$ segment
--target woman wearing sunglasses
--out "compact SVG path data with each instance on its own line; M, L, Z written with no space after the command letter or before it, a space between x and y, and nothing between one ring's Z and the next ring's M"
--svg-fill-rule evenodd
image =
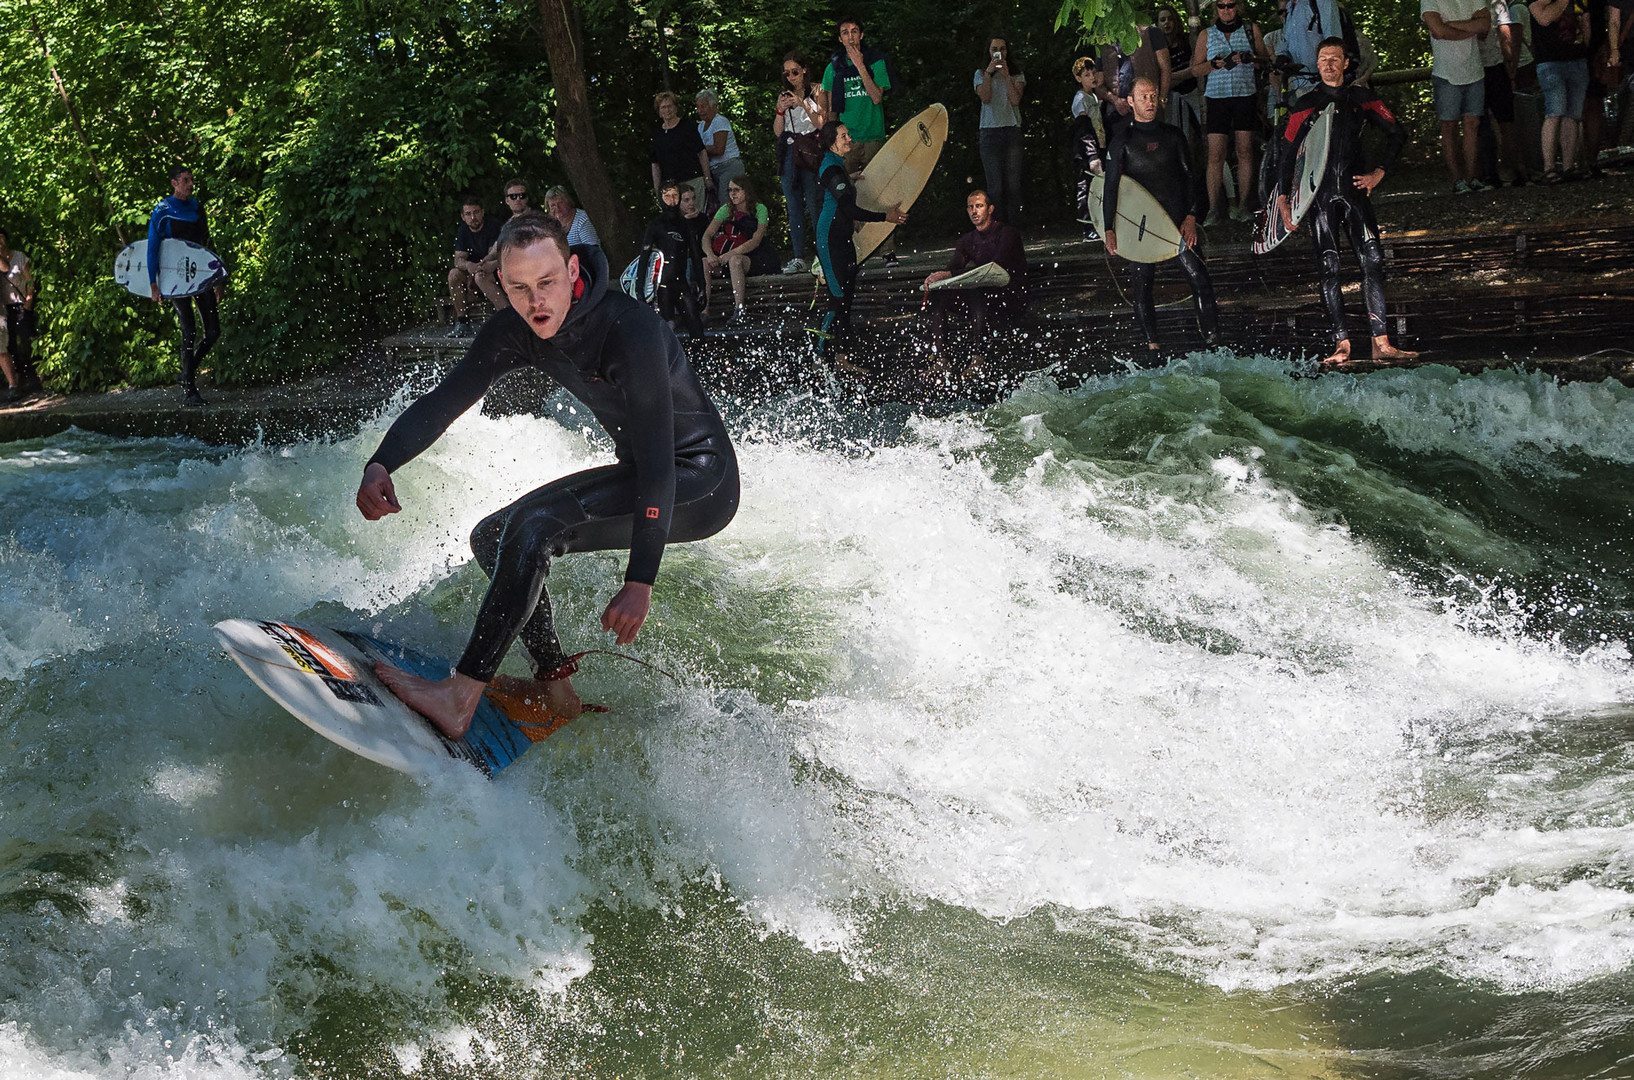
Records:
M1206 80L1204 92L1206 107L1205 126L1208 148L1207 182L1210 210L1204 226L1216 226L1224 220L1224 165L1229 141L1236 141L1236 204L1229 209L1231 219L1245 222L1252 217L1248 202L1255 173L1252 135L1257 126L1255 63L1270 60L1259 27L1241 16L1243 0L1215 0L1215 20L1199 38L1193 53L1191 75Z

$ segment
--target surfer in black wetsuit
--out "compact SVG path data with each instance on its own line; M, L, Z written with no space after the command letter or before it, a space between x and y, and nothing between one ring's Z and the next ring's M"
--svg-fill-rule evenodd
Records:
M673 332L647 305L608 288L607 264L598 247L568 248L564 230L557 220L532 210L508 220L497 239L500 279L512 306L486 321L458 366L396 420L366 467L356 500L363 517L372 521L401 510L390 475L428 447L502 375L531 366L555 380L588 407L613 440L617 463L570 475L535 490L477 524L470 541L477 560L491 580L467 647L449 678L431 682L382 664L377 673L397 695L452 738L467 730L486 685L541 698L556 717L571 718L583 710L569 679L544 586L552 557L569 552L630 549L623 586L604 610L601 625L623 645L634 641L649 612L652 588L666 544L710 537L726 526L736 513L740 485L734 451L720 416L695 376ZM535 681L495 679L499 665L518 636L533 662Z
M645 251L658 253L663 260L655 303L660 315L678 334L682 323L694 340L701 338L703 331L700 290L696 284L704 279L701 248L680 207L681 190L679 184L669 180L661 189L660 198L665 208L648 226L641 242ZM640 281L648 278L647 255L642 262Z
M147 262L152 300L162 302L158 281L161 245L166 238L188 241L210 248L209 226L205 210L193 195L194 181L192 170L178 165L169 172L174 196L163 198L155 207L150 217L147 247ZM172 297L171 302L177 316L181 337L179 354L181 387L185 405L201 408L206 404L196 388L195 378L199 364L220 336L218 305L223 286L219 285L192 296ZM193 308L196 302L204 336L198 337Z
M1316 60L1320 83L1300 97L1291 107L1282 155L1282 192L1293 191L1296 149L1319 114L1330 104L1334 105L1326 170L1309 213L1321 274L1321 293L1334 331L1335 351L1323 363L1340 366L1350 361L1351 348L1344 313L1340 277L1339 236L1346 229L1362 270L1363 288L1375 360L1412 359L1418 354L1398 349L1389 340L1383 286L1383 250L1369 194L1395 166L1407 138L1404 130L1373 90L1344 82L1348 60L1344 39L1331 36L1320 43ZM1381 165L1369 169L1362 139L1363 130L1370 124L1382 130L1387 141ZM1277 201L1286 228L1293 229L1291 201L1283 194Z
M825 192L817 226L817 249L829 295L829 304L816 335L818 356L826 358L835 340L848 331L850 311L856 289L857 263L853 235L857 222L890 221L898 225L908 217L898 206L883 212L867 210L856 205L854 178L846 169L845 158L851 147L851 139L846 125L831 119L818 132L818 142L825 155L820 165L819 183Z
M1157 120L1158 90L1152 79L1137 78L1131 95L1132 121L1119 127L1107 152L1104 193L1105 240L1109 253L1117 254L1117 231L1128 224L1117 219L1118 191L1122 176L1127 176L1144 186L1178 225L1184 245L1176 259L1190 280L1205 345L1214 346L1217 338L1217 306L1210 278L1197 250L1197 215L1203 207L1204 188L1192 165L1187 140L1178 128ZM1131 261L1136 319L1151 352L1159 349L1153 288L1156 265Z

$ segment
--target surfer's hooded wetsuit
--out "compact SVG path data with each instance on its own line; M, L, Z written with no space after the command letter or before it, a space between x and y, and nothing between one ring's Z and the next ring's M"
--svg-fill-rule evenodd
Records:
M849 329L850 310L854 299L857 277L857 263L853 236L855 223L887 221L885 213L857 207L855 186L842 158L831 149L825 153L819 172L819 182L825 192L816 232L817 249L829 295L829 304L817 333L817 350L819 357L827 355L835 339Z
M1371 124L1386 134L1386 148L1378 166L1388 172L1394 168L1407 139L1406 132L1374 91L1350 83L1334 89L1321 82L1292 104L1282 154L1281 191L1292 192L1296 182L1297 148L1320 113L1330 104L1336 105L1331 127L1326 169L1307 217L1311 223L1321 271L1321 292L1337 342L1348 340L1340 281L1339 235L1348 227L1351 245L1362 268L1364 297L1371 336L1381 337L1388 334L1383 286L1384 261L1380 234L1368 194L1354 185L1354 178L1372 172L1362 139L1364 128Z
M177 315L181 335L180 352L180 383L185 390L194 390L197 366L220 336L217 301L213 290L208 289L192 297L175 297L170 300ZM161 245L166 238L188 241L210 248L207 214L195 196L184 200L172 195L160 200L150 216L147 245L147 264L151 284L157 284ZM199 339L192 306L196 300L205 335Z
M543 486L480 522L471 535L472 550L491 581L468 645L455 670L479 681L490 682L513 641L519 636L541 677L565 663L544 585L551 557L574 551L630 549L625 580L653 584L667 543L700 540L721 531L736 513L739 491L737 461L723 422L688 363L677 337L651 308L608 287L608 268L600 247L574 247L582 272L572 308L555 336L541 340L513 307L489 317L457 367L395 420L372 459L392 472L426 449L501 376L529 366L552 378L586 405L613 441L617 463L573 474Z
M1125 176L1138 182L1150 192L1177 226L1188 217L1201 217L1207 202L1201 175L1193 169L1186 139L1178 128L1160 121L1142 122L1132 120L1120 126L1111 139L1107 154L1104 190L1104 216L1109 228L1125 239L1133 225L1117 220L1120 179ZM1195 247L1183 247L1176 260L1190 280L1200 326L1206 342L1212 344L1217 331L1217 306L1209 275ZM1129 262L1135 290L1134 305L1137 323L1150 345L1158 342L1153 286L1156 264Z
M699 284L705 279L701 248L692 229L678 206L668 206L648 225L642 241L643 248L658 252L664 260L655 302L660 315L676 330L681 321L695 340L703 334L701 311L702 307ZM646 281L649 265L644 257L639 278Z

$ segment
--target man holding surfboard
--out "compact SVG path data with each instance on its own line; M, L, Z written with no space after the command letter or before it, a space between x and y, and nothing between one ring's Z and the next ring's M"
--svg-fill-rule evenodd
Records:
M974 268L1000 267L1009 278L1001 285L981 282L960 289L958 281L929 295L930 309L929 322L938 369L943 366L944 331L949 309L954 306L971 314L976 348L972 361L963 374L969 377L984 360L983 350L988 331L1016 319L1025 309L1026 252L1017 228L995 217L995 208L987 192L976 189L967 198L967 214L975 229L958 240L946 270L932 273L924 281L928 296L938 282L947 281Z
M189 241L210 249L209 227L206 212L194 196L194 178L191 169L177 165L168 174L174 194L161 200L152 211L148 234L147 266L152 300L157 303L163 300L159 284L161 246L166 238ZM198 294L171 297L171 302L177 316L181 337L179 354L181 387L185 406L202 407L206 403L195 387L196 373L201 361L221 335L217 308L223 286L219 284ZM203 338L198 337L193 308L195 301L203 328Z
M472 550L491 582L466 649L448 679L426 679L381 663L375 670L396 695L452 739L465 734L488 686L542 701L557 718L571 719L584 709L570 682L573 666L558 641L544 584L552 557L569 552L629 548L624 583L603 612L601 623L623 646L635 640L649 613L652 590L666 544L710 537L726 526L737 511L739 484L735 453L720 416L694 374L674 333L650 307L611 288L605 257L598 246L570 249L560 221L532 211L508 220L496 241L500 279L511 304L485 322L459 365L395 421L365 469L355 503L370 522L401 510L391 474L425 450L501 376L531 366L559 383L589 408L614 442L616 463L570 475L529 493L479 523L471 536ZM533 662L534 680L498 679L498 666L519 637Z
M1103 236L1109 254L1118 254L1119 232L1129 226L1118 215L1119 187L1125 175L1148 190L1171 220L1177 222L1181 242L1175 258L1190 280L1204 342L1211 347L1216 342L1218 314L1212 283L1197 250L1197 216L1204 203L1205 193L1190 159L1189 146L1180 129L1157 120L1160 96L1156 82L1143 76L1135 80L1131 94L1132 118L1113 134L1107 156L1104 186ZM1152 353L1159 349L1154 298L1155 263L1131 261L1136 319Z
M1345 322L1340 277L1339 234L1346 229L1360 266L1375 360L1411 359L1418 354L1398 349L1389 342L1383 286L1383 250L1369 194L1396 163L1406 142L1406 132L1372 89L1344 82L1348 61L1344 39L1333 37L1321 42L1316 62L1320 83L1293 103L1285 135L1280 191L1293 191L1296 150L1322 112L1332 105L1327 162L1309 213L1321 274L1321 292L1333 329L1336 347L1325 363L1340 366L1350 361L1351 345ZM1369 169L1361 134L1369 124L1379 129L1387 139L1381 165ZM1292 203L1286 193L1277 199L1278 209L1289 232L1294 228Z

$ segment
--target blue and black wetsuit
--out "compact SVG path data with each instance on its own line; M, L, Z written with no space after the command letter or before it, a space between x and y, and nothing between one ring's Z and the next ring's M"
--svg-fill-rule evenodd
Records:
M1158 120L1146 123L1130 120L1111 137L1107 154L1104 191L1104 215L1108 228L1118 232L1117 207L1121 178L1126 175L1146 188L1178 226L1187 217L1200 217L1207 200L1200 174L1192 166L1188 144L1178 128ZM1183 247L1176 260L1191 282L1200 328L1206 343L1212 345L1217 333L1217 304L1209 275L1194 246ZM1156 265L1131 261L1136 321L1150 346L1158 343L1153 287Z
M488 683L512 644L519 636L541 677L565 662L544 585L552 558L568 552L629 548L625 580L653 584L667 543L699 540L716 534L732 520L738 506L739 480L734 450L719 413L696 378L674 333L649 306L608 288L608 269L600 247L576 247L582 274L571 310L556 336L541 340L514 308L497 312L486 321L458 366L395 421L371 460L393 472L426 449L501 376L529 366L552 378L587 406L614 442L616 463L567 476L537 489L479 523L470 537L473 553L491 581L457 672Z
M220 336L217 302L213 290L208 289L191 297L176 297L170 300L176 312L181 333L180 352L180 383L185 391L194 391L196 372L200 362ZM191 241L209 249L210 243L207 215L197 198L180 199L174 196L163 198L152 211L148 233L147 260L151 284L157 283L161 244L166 238ZM193 311L195 301L205 333L198 339Z
M1282 152L1282 192L1293 191L1298 146L1321 111L1331 104L1336 108L1331 126L1326 170L1307 216L1313 227L1313 238L1320 265L1321 291L1336 341L1348 341L1340 278L1339 236L1346 230L1362 271L1362 289L1372 337L1385 337L1388 331L1383 285L1384 261L1381 238L1369 195L1354 184L1354 178L1372 172L1361 135L1369 124L1385 135L1386 147L1378 166L1388 172L1395 167L1407 139L1406 132L1373 90L1352 84L1334 88L1320 83L1292 104Z
M817 224L816 245L829 295L829 304L816 336L818 356L827 356L836 338L848 332L850 312L856 289L857 263L853 236L855 222L879 222L887 219L883 212L867 210L856 205L855 188L842 157L829 150L824 157L819 170L819 182L824 190L823 206Z

